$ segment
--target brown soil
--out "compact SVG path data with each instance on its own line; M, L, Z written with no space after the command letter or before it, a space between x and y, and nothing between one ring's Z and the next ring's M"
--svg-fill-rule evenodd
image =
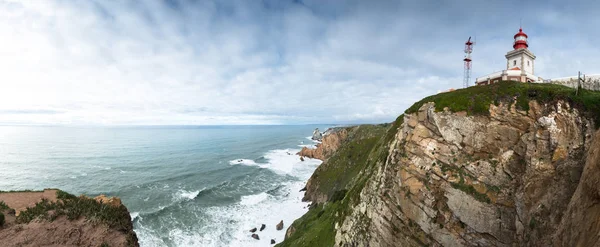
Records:
M96 247L105 244L112 247L119 246L138 246L137 243L127 243L127 233L119 231L109 228L106 224L89 222L86 218L82 218L70 221L64 216L59 216L54 221L36 220L26 224L16 224L16 215L9 210L0 210L5 216L5 222L4 226L0 227L0 246L4 247L17 246L29 247L38 246L47 246L51 247L66 246L85 246ZM8 192L0 193L0 201L3 201L9 208L14 209L17 213L24 210L28 207L32 207L44 198L54 202L57 202L56 190L52 189L47 189L42 192Z
M32 207L43 199L47 199L52 202L56 202L57 198L56 194L57 190L53 189L45 189L44 191L26 192L10 192L0 193L0 201L2 201L9 207L15 210L17 213L24 210L28 207Z

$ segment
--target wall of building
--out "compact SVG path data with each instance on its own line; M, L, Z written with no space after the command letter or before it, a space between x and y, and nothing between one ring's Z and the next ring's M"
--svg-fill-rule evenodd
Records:
M587 75L586 74L585 79L586 80L581 83L581 87L588 90L600 91L600 74L597 75ZM571 76L573 77L569 77L557 78L544 81L544 82L562 85L567 86L572 88L576 88L577 86L578 76Z
M534 60L530 57L521 53L522 54L517 54L508 58L507 59L507 69L512 69L510 68L518 67L522 69L526 72L530 74L534 74L534 63L533 65ZM516 64L515 66L515 62L516 60Z

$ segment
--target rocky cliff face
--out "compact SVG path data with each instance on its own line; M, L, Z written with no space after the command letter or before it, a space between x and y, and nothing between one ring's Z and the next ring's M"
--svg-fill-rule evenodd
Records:
M599 246L600 217L600 138L595 123L600 113L592 102L598 102L600 94L590 93L577 99L572 91L554 86L518 84L504 84L453 92L438 98L428 98L412 107L382 134L378 142L368 146L367 158L361 161L360 169L352 178L344 181L323 175L331 174L330 167L337 167L337 171L354 168L356 164L338 159L353 154L347 146L354 145L359 138L343 143L336 153L319 167L311 179L305 197L314 201L309 213L292 224L295 231L281 246L301 246L307 244L326 243L320 246ZM495 95L486 95L482 102L497 101L482 106L477 98L451 98L462 93L470 95L469 90L506 91ZM319 185L333 180L337 187L325 189Z
M463 113L435 112L433 103L424 104L417 113L406 115L385 163L380 166L374 177L361 192L361 201L339 227L336 236L337 245L392 246L400 242L402 246L512 246L516 245L537 246L553 246L553 236L557 234L575 191L579 184L594 137L594 126L591 120L582 117L578 111L562 101L552 105L541 105L531 100L529 112L516 110L515 105L490 106L490 116L467 116ZM572 203L571 209L580 203Z

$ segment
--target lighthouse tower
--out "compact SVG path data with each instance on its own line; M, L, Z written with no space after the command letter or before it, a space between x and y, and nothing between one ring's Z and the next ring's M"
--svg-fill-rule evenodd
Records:
M543 78L534 75L534 63L536 56L529 50L528 35L520 28L518 33L514 34L513 50L506 53L505 57L507 60L506 65L506 69L483 76L476 79L476 85L486 85L502 81L515 81L527 83L539 83L543 82Z
M529 46L527 39L528 38L527 34L523 32L522 28L520 28L518 33L514 34L514 41L513 46L514 50L508 52L505 56L507 60L507 70L521 70L520 80L518 81L525 82L529 82L527 74L534 75L534 61L536 57L528 48Z

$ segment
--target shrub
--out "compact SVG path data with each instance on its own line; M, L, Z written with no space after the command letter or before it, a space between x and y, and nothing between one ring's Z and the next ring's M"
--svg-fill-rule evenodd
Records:
M1 211L0 213L0 227L2 227L4 225L5 221L5 217L3 213Z

